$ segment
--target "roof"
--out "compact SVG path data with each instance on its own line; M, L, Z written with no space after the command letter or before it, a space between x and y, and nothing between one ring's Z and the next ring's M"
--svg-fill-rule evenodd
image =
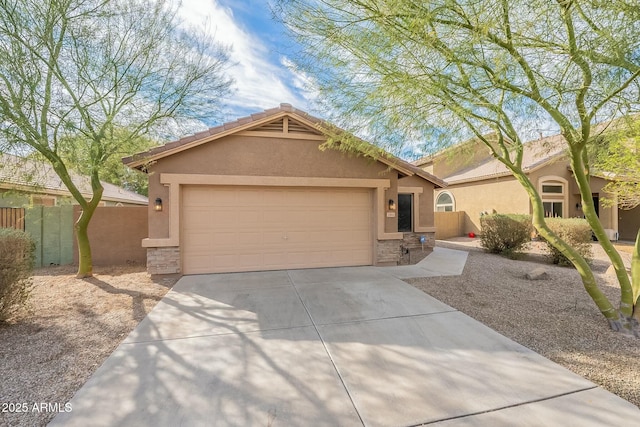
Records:
M49 163L20 157L2 153L0 165L0 188L36 193L52 194L66 196L71 196L68 190ZM104 189L102 200L108 201L144 205L148 205L148 198L144 196L107 182L100 181ZM92 193L91 189L90 178L70 171L71 179L84 196L90 198Z
M473 146L479 143L484 144L480 139L474 137L459 143L445 147L435 152L426 155L411 162L414 165L420 167L431 163L438 158L447 155L457 155L461 154L456 150L465 149L473 149ZM495 131L484 135L483 138L490 141L496 138Z
M523 153L522 168L525 173L531 172L553 161L563 158L567 151L567 144L561 133L529 142L523 144ZM511 175L510 171L503 164L493 157L488 157L475 163L470 163L468 167L454 172L442 178L449 184L455 184L476 181L503 176ZM630 123L636 123L640 118L639 114L617 118L592 125L592 136L598 136L609 132L629 129ZM473 148L473 143L482 146L479 139L473 138L458 144L448 147L440 151L423 157L412 163L417 166L423 166L434 162L434 160L446 154L457 147L469 146ZM599 177L611 180L611 176L601 172ZM489 138L494 134L490 133L484 136Z
M555 135L523 144L523 151L522 168L525 173L531 172L551 162L564 156L566 152L566 145L562 135ZM442 178L450 185L459 183L477 181L492 178L511 175L511 171L508 170L504 164L494 157L489 157L479 162L472 164L465 168L455 171L451 174ZM421 158L414 163L423 165L428 163L433 160L433 156Z
M196 146L210 142L235 133L268 125L276 120L285 116L291 117L307 128L299 127L294 132L305 133L312 129L319 135L327 135L328 129L337 130L338 133L348 133L321 119L313 116L288 104L280 104L279 107L274 108L229 122L183 138L135 155L123 158L123 163L132 168L142 168L146 164ZM443 187L447 185L444 181L406 161L396 157L364 141L358 140L375 148L375 152L380 153L375 159L398 171L406 176L418 176L434 184L438 187ZM371 157L368 153L362 152L362 154Z
M526 173L531 172L562 156L566 153L566 146L562 135L555 135L553 136L544 138L523 144L523 149L522 170ZM511 175L511 171L507 169L505 165L495 158L492 157L478 164L469 166L469 168L458 171L444 178L446 182L451 184L478 180L502 176Z

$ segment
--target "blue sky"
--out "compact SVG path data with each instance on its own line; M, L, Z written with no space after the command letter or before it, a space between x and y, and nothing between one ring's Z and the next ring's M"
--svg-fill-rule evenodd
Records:
M234 93L226 100L227 110L223 121L233 120L269 108L277 107L281 103L289 103L310 113L313 95L304 90L305 78L287 68L290 55L295 47L292 40L286 38L284 26L273 19L267 0L182 0L181 18L196 25L206 23L214 33L215 40L232 47L231 57L235 64L228 71L235 80Z
M287 67L298 45L286 35L286 30L282 24L273 19L268 0L182 0L181 17L186 21L196 25L207 24L213 33L216 40L232 48L231 57L235 64L228 70L235 81L235 92L225 101L227 109L222 120L213 120L206 125L213 126L271 108L287 103L323 119L324 114L316 109L314 103L315 93L308 90L310 78ZM394 153L406 159L416 158L423 154L418 143L411 143L401 147Z

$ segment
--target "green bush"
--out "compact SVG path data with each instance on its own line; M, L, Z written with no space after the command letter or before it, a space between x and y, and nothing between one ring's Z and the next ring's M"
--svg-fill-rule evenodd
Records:
M592 230L585 219L575 218L547 218L546 222L550 229L574 249L589 262L591 262L592 256L591 246L592 236ZM551 259L553 263L563 266L571 266L573 265L563 254L544 239L542 239L545 243Z
M482 230L481 237L481 244L487 251L512 258L517 258L530 240L533 228L531 224L531 217L528 215L504 214L492 214L482 216L480 221Z
M28 297L32 286L31 275L33 269L35 256L35 244L29 235L22 231L11 229L0 229L0 322L4 321L18 308L25 303Z

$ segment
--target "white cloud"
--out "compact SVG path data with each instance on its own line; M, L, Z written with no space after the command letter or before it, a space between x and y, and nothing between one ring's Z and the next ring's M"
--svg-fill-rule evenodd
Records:
M270 48L261 41L258 37L239 25L236 21L232 10L220 4L214 0L183 0L179 15L188 23L195 25L208 25L215 34L215 39L221 43L232 47L231 58L235 64L230 68L229 73L235 80L235 93L226 102L231 108L232 112L237 111L258 110L275 107L282 103L290 103L300 108L306 109L308 105L307 97L296 93L285 83L291 81L293 87L298 88L298 76L280 64L275 64L269 61Z
M296 88L309 105L318 101L319 97L319 91L317 87L315 79L311 76L297 69L294 63L290 59L285 56L281 56L280 61L283 67L285 67L289 72L291 76L292 82L291 81L292 86Z

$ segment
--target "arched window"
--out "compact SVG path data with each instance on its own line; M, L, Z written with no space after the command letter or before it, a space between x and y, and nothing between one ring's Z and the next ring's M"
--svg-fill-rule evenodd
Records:
M451 212L455 211L455 202L452 194L447 191L443 191L438 194L436 200L436 212Z
M562 177L554 176L546 176L540 178L539 185L539 190L543 203L545 217L566 217L568 213L568 190L567 192L568 181Z

